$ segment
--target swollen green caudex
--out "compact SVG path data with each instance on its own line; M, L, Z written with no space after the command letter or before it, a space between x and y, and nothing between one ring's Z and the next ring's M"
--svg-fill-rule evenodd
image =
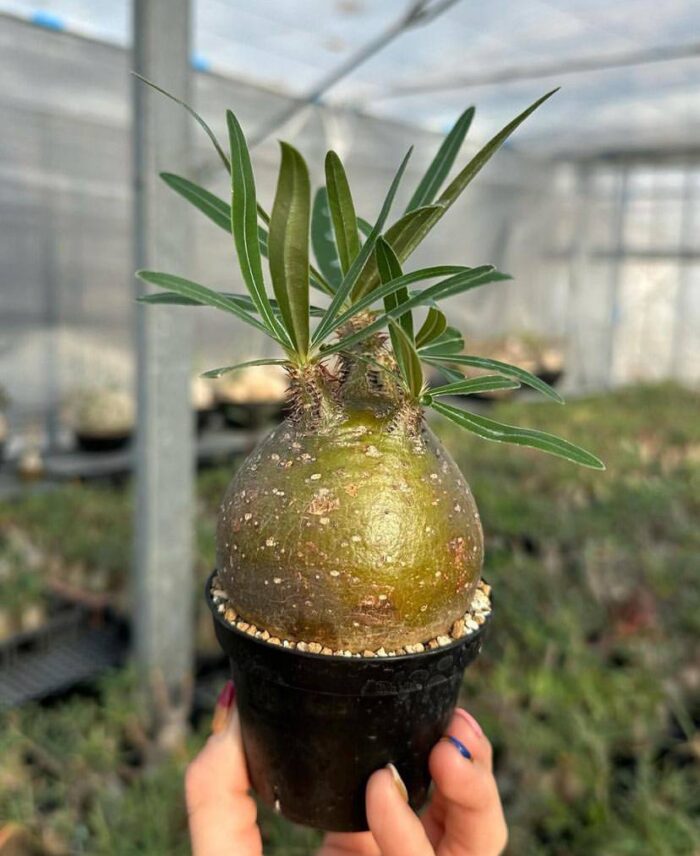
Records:
M471 108L460 117L413 194L405 212L389 227L386 223L410 153L403 159L374 225L357 216L343 164L333 151L326 158L326 186L318 191L312 206L308 168L298 150L283 142L278 186L270 216L258 203L249 152L236 116L227 112L230 151L227 155L206 123L188 107L212 141L231 178L230 204L180 175L163 174L167 184L233 237L246 293L219 292L171 274L140 270L140 278L167 291L143 296L142 302L214 307L237 317L277 342L281 356L215 369L205 374L216 377L249 365L274 363L284 367L289 377L289 415L237 470L222 502L217 531L218 575L239 617L279 638L357 652L403 648L445 633L468 608L483 565L483 538L477 507L466 480L423 420L426 406L482 438L528 446L589 467L604 468L594 455L554 435L499 423L444 399L525 384L551 398L561 400L551 387L519 367L464 353L464 340L437 305L446 298L508 277L489 266L440 265L404 272L401 266L509 135L553 92L531 105L481 149L442 190L473 116ZM422 373L424 364L439 370L448 382L429 388ZM325 309L309 303L310 286L326 294ZM272 299L263 269L262 257L268 257ZM421 326L414 325L413 310L427 312ZM313 245L318 269L310 263L309 244ZM481 373L465 377L464 367Z

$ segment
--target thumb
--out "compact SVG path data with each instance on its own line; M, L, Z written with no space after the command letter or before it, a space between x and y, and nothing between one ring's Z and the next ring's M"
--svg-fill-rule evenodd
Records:
M369 780L366 791L366 809L369 826L383 856L435 856L422 824L408 804L408 797L404 783L395 767L390 763L387 767L374 773Z

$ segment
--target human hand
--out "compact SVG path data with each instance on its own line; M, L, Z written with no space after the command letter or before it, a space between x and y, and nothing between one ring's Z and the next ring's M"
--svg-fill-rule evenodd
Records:
M396 772L388 768L374 772L367 785L367 813L370 831L363 833L328 833L317 856L497 856L505 847L507 831L491 765L491 747L475 720L466 711L456 710L447 732L457 743L444 739L435 746L430 756L430 769L436 790L429 807L420 820L406 803L405 789ZM250 788L241 739L239 718L234 703L233 685L229 682L221 693L215 711L212 736L188 768L186 776L186 794L193 856L262 856L262 838L256 822L256 804L248 792Z
M499 856L507 844L507 829L492 767L492 751L490 743L474 718L463 709L456 709L446 734L431 751L429 766L435 789L429 807L419 818L407 804L406 789L396 770L390 767L376 772L369 779L366 795L367 815L370 833L328 833L317 856Z

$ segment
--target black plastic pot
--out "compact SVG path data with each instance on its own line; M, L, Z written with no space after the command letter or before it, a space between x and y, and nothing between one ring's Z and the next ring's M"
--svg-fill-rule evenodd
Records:
M241 403L222 401L219 406L226 424L233 428L253 429L281 421L283 414L283 402L261 402Z
M93 434L77 431L75 434L78 448L82 451L98 453L102 453L120 450L128 446L131 440L132 432L108 434Z
M195 428L197 433L201 433L208 428L211 422L213 414L216 412L216 408L212 407L204 408L195 409Z
M211 598L209 579L206 585L206 599L213 614L217 638L230 661L250 778L257 795L291 821L329 831L366 831L365 788L370 774L390 762L394 762L407 787L411 806L417 810L425 803L430 783L427 756L444 731L455 707L464 670L480 652L488 621L474 634L437 649L418 654L389 657L360 658L318 655L271 645L228 625Z

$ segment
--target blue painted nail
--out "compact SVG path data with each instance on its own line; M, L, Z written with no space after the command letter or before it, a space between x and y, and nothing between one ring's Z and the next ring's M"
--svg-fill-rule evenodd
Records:
M469 760L473 760L472 754L466 746L460 741L452 735L446 735L441 739L452 743L459 752L465 759Z

